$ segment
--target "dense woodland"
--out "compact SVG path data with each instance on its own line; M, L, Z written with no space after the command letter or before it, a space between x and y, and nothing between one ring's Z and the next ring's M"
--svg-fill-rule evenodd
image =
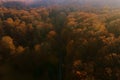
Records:
M108 6L102 7L81 6L75 5L56 5L44 7L28 8L8 8L1 6L0 9L0 80L120 80L120 8L113 8Z

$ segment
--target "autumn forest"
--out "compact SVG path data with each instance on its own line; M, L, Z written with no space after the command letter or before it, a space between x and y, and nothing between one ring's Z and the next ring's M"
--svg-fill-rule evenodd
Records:
M55 4L49 3L51 4L42 3L38 5L33 5L29 6L18 2L6 2L0 5L0 80L120 80L120 7L114 7L106 5L102 6L98 5L84 5L75 3Z

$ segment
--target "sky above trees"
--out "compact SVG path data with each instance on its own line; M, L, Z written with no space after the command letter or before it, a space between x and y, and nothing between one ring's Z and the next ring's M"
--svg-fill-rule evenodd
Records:
M120 2L120 0L46 0L47 1L77 1L90 2ZM43 1L41 0L28 0L30 1L26 0L0 0L1 1L27 1L25 2L33 1L31 2L36 1ZM46 1L44 0L42 0L44 1Z
M9 1L20 1L30 4L28 3L32 4L37 3L36 5L40 4L41 1L42 1L43 4L45 2L50 3L54 3L52 4L57 3L63 3L61 4L67 3L71 3L75 2L83 4L96 5L103 5L101 6L105 5L116 6L120 6L119 3L120 5L120 0L1 0L0 1L6 1L4 2Z
M105 2L109 3L113 2L111 3L116 3L120 2L120 0L28 0L30 1L26 0L0 0L1 1L23 1L28 2L41 1L60 1L58 2L63 1L74 1L87 2Z

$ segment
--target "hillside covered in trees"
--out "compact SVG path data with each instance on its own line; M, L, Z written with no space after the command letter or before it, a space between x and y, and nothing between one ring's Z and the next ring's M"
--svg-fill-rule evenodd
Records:
M52 3L39 5L30 4L30 6L23 5L23 2L11 2L6 2L0 6L0 80L120 80L120 7L113 7L106 5L102 6L90 5L86 4L84 5L79 3L74 3L65 4L61 5L61 3L52 5Z

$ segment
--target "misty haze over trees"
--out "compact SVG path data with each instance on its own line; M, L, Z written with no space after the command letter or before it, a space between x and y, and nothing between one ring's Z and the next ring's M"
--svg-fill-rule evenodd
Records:
M120 0L28 0L30 1L24 0L0 0L0 3L7 3L11 2L9 3L13 2L11 3L17 2L18 3L19 2L24 4L25 5L33 7L40 6L45 6L58 4L62 5L67 4L69 5L70 3L74 5L73 3L80 5L89 5L102 6L106 6L104 5L115 7L120 7L119 2L120 4Z
M0 80L120 80L120 11L119 0L101 0L103 1L97 0L40 0L31 0L27 2L26 0L1 0L0 5Z

